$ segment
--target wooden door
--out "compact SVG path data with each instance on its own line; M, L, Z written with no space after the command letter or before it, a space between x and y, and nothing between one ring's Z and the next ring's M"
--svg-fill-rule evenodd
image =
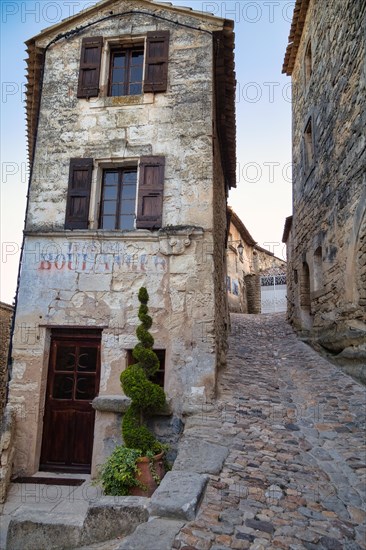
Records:
M99 389L100 355L100 332L80 339L71 336L54 337L52 340L48 376L41 455L40 470L90 473L93 446L94 424L95 412L91 404Z

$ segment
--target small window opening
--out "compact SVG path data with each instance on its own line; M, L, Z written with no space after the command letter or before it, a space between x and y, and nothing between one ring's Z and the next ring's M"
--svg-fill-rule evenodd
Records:
M313 263L314 271L313 269L314 281L314 291L317 291L321 289L323 285L323 276L322 251L322 247L320 246L315 250L314 254Z
M311 302L310 297L310 275L308 263L304 262L302 266L301 276L300 299L300 305L304 311L310 311Z
M311 41L309 41L305 52L305 83L307 86L309 82L312 74L312 50Z
M305 164L307 170L313 165L314 159L314 146L313 135L312 120L310 117L305 128L304 135L305 157Z

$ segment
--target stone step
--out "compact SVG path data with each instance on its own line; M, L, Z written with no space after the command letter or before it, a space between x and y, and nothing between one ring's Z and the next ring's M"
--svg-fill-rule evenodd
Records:
M47 550L61 550L79 547L85 545L109 540L119 536L128 535L134 531L139 524L147 521L149 516L147 506L149 499L142 497L113 497L107 496L90 503L86 515L56 514L33 512L29 512L13 518L9 523L6 550Z

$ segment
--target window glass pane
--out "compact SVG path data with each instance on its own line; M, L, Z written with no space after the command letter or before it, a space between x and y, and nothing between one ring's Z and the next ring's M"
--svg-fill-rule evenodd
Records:
M136 195L136 185L125 185L123 188L122 196L122 200L127 199L135 199Z
M142 79L142 66L138 66L134 67L131 67L130 74L130 82L133 83L141 83Z
M104 201L103 206L103 215L115 215L116 211L116 202L114 201Z
M117 198L117 193L118 187L116 186L106 186L104 189L104 191L103 196L105 200L109 199L110 200L114 199L115 201Z
M132 51L132 55L131 64L134 65L142 65L143 63L143 49L139 50Z
M76 393L75 398L78 400L87 400L85 399L92 400L95 396L95 376L86 376L78 375L77 379L76 388Z
M125 79L125 73L124 69L114 69L113 71L112 78L112 82L115 83L124 83Z
M126 58L126 54L122 52L117 53L113 54L113 58L112 62L113 64L113 68L124 68L125 66Z
M123 86L118 84L113 84L111 88L111 96L120 96L125 95L124 92Z
M142 84L140 83L138 84L131 84L129 88L129 95L140 95L142 92Z
M104 181L106 185L113 185L111 184L117 185L118 183L118 177L119 175L117 171L113 172L108 171L104 173Z
M102 221L102 228L105 229L115 229L115 217L109 216L103 216Z
M87 372L95 372L97 364L97 348L79 348L79 356L77 368L78 371Z
M73 394L72 396L73 391L74 377L69 375L57 374L54 379L53 386L53 397L56 399L73 399Z
M134 229L134 216L121 216L120 219L120 229L123 230L130 230Z
M137 180L137 171L135 170L133 171L125 171L123 175L123 182L126 183L135 183Z
M68 371L74 369L75 359L75 346L58 346L57 350L56 359L56 365L55 370L60 371Z
M122 203L121 214L134 214L135 210L135 201L133 200L123 200Z

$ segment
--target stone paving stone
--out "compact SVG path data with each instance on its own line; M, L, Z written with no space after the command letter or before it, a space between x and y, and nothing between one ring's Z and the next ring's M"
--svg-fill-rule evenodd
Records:
M366 389L298 339L282 315L233 315L227 367L219 373L218 402L202 404L202 411L188 418L186 435L227 446L228 455L219 474L211 477L195 523L187 522L172 546L178 550L188 547L199 549L202 541L212 544L208 549L224 548L245 549L276 548L293 550L339 548L350 550L366 549L365 528L365 419ZM198 536L200 530L211 533L212 539L203 539Z

